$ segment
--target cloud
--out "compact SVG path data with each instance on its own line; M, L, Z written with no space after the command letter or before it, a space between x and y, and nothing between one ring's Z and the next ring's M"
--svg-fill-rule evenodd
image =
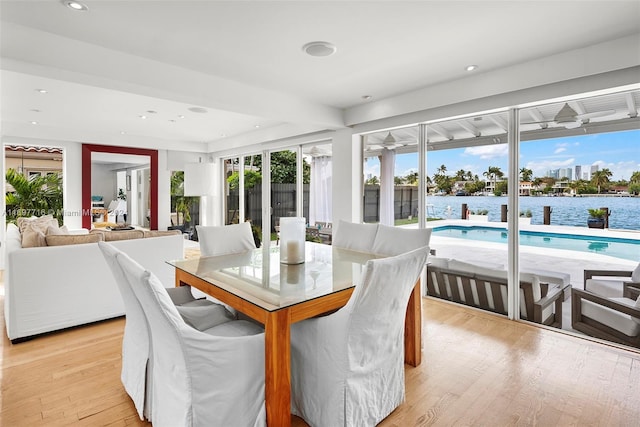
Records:
M561 147L557 148L554 152L554 154L558 154L563 152L567 150L566 149L565 147Z
M600 170L607 168L613 173L612 177L609 179L612 181L617 181L622 179L629 180L633 172L640 171L640 163L634 160L630 161L607 162L600 160L593 162L593 164L598 166Z
M468 147L464 149L464 154L468 155L477 156L484 160L492 159L507 156L508 152L508 144L497 144L495 145L491 145L472 147Z

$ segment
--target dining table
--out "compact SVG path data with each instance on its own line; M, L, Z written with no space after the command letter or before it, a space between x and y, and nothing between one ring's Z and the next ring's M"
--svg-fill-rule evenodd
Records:
M280 262L280 246L268 246L233 254L168 261L175 269L175 286L190 285L264 325L265 335L265 401L267 426L290 427L291 417L290 324L338 310L347 303L354 289L358 285L366 262L379 257L373 254L356 252L318 243L306 242L303 249L305 262L298 264L284 264ZM421 312L420 279L413 289L407 308L405 320L405 362L413 366L421 364Z

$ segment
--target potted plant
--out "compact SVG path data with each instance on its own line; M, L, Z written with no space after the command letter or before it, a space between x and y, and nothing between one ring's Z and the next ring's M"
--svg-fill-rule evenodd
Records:
M486 210L479 210L475 211L471 210L469 212L468 219L472 221L475 221L488 222L488 210L484 209Z
M532 213L530 209L525 210L527 211L521 211L519 214L519 223L522 224L529 224L531 223Z
M601 209L588 209L589 214L589 218L587 220L587 224L589 228L595 228L604 229L605 225L605 216L606 212Z

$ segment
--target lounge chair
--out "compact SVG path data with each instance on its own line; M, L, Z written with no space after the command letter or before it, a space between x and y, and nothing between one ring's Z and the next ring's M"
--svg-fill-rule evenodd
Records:
M640 288L640 262L634 271L628 270L624 271L618 270L584 270L584 289L605 298L618 298L623 297L623 284L628 283Z

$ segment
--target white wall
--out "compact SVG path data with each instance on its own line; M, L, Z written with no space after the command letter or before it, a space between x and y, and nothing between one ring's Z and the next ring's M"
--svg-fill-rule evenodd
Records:
M116 172L113 170L113 166L108 164L93 164L92 162L91 196L103 196L104 208L108 207L110 202L115 199L117 195L116 184Z

